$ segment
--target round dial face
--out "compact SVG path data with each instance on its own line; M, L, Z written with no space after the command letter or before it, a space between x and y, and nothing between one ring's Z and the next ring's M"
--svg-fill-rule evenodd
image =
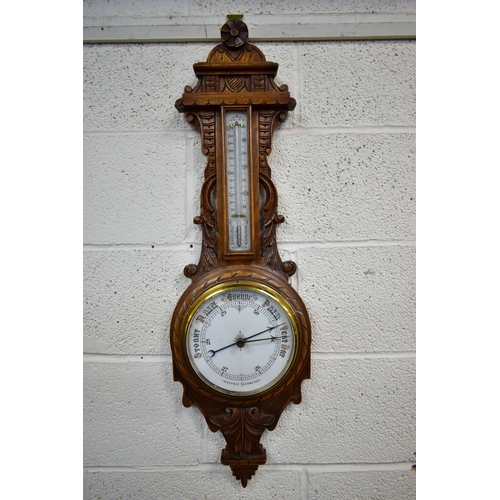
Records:
M191 365L200 378L213 389L226 394L246 396L264 392L277 384L288 372L293 362L297 348L297 321L293 310L286 300L273 289L250 283L246 284L226 284L218 286L202 295L195 304L188 318L185 340L185 348Z

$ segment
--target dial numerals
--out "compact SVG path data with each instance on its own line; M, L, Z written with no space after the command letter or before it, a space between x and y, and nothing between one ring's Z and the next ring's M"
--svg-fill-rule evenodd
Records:
M257 289L235 287L217 293L195 311L187 328L186 339L186 349L192 366L205 383L220 392L241 395L248 395L262 391L277 384L287 372L294 357L296 346L296 335L293 322L285 308L277 300L266 293Z

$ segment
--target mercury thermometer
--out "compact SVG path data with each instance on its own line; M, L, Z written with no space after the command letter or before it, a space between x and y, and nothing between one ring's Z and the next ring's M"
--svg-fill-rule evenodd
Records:
M248 121L247 110L229 110L225 112L226 156L227 185L228 207L228 217L229 251L251 251L249 195L248 140Z

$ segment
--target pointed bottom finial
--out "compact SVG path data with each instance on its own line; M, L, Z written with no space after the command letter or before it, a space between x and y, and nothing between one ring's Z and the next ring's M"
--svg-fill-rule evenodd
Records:
M258 465L244 465L246 466L238 465L231 465L231 469L233 473L237 480L240 480L243 487L246 488L248 482L255 473L258 468Z

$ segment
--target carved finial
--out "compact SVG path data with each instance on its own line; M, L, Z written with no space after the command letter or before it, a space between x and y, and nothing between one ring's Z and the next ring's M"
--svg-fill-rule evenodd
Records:
M221 37L222 41L226 47L231 48L238 48L242 46L247 42L248 38L248 28L246 24L242 21L238 19L229 19L221 28Z

